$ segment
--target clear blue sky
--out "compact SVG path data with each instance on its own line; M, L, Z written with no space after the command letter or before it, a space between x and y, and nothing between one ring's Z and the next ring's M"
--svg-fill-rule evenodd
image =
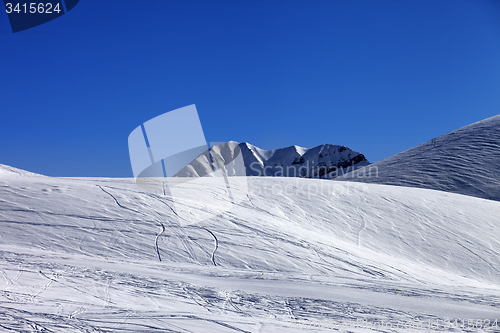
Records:
M6 13L0 13L0 163L52 176L93 176L132 177L127 144L128 134L141 123L165 112L196 103L207 141L246 141L265 149L297 145L311 147L325 143L345 145L364 154L373 163L455 129L500 113L500 1L441 1L347 1L323 0L283 1L273 0L211 1L168 0L139 1L112 0L102 1L82 0L72 11L53 21L27 31L11 34Z

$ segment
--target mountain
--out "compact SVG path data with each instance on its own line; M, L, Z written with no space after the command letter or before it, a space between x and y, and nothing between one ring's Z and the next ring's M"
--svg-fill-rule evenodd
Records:
M216 162L231 166L226 168L229 176L263 176L286 177L317 178L334 178L356 169L370 164L363 155L344 146L324 144L311 149L295 146L273 150L263 150L248 143L239 143L232 141L211 148L212 154L217 156L217 162L207 151L199 156L187 166L175 175L179 177L198 177L208 175L215 169Z
M497 222L500 211L500 202L426 189L287 177L246 177L248 188L234 188L246 198L228 210L196 224L183 225L173 202L179 200L193 214L216 211L227 203L226 186L213 177L202 177L178 187L177 197L167 196L163 190L148 190L138 187L133 179L31 177L19 175L0 176L0 331L27 332L292 332L302 328L314 332L338 331L390 333L405 324L409 332L463 331L460 326L474 320L471 332L498 332L498 308L500 296L500 226ZM457 326L445 330L445 323Z
M7 165L1 164L0 165L0 176L5 175L14 175L33 176L42 176L42 175L34 173L24 170L12 167Z
M472 124L438 137L418 146L337 178L336 180L361 182L424 188L456 193L493 200L500 201L500 115L498 115Z

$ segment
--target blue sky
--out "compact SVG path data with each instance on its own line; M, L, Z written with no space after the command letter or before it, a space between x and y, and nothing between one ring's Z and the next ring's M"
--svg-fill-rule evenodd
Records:
M52 176L93 176L132 177L127 144L128 135L138 125L162 113L196 103L207 141L246 141L265 149L296 145L312 147L325 143L345 145L364 154L373 163L458 128L500 113L500 1L336 1L332 0L274 1L205 1L96 1L82 0L71 12L49 23L15 34L11 33L6 14L0 14L0 120L0 163Z

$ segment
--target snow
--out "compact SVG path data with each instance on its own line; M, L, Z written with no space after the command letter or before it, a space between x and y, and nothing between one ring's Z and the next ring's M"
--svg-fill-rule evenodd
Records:
M298 332L305 328L312 332L339 331L318 324L345 323L365 320L369 323L392 323L393 328L383 327L378 332L436 332L428 328L428 321L460 320L499 320L500 290L500 202L428 189L314 179L275 177L247 177L246 188L235 189L246 193L246 199L225 212L197 224L183 225L176 214L172 199L161 191L146 190L136 186L133 179L29 177L12 173L0 173L0 190L0 331L108 332ZM219 210L218 206L226 206L225 189L215 178L206 177L179 188L185 191L183 205L194 214ZM421 320L424 329L397 329L395 324ZM459 328L447 331L500 332L493 328ZM367 332L374 330L350 326L340 331Z
M20 169L9 166L8 165L0 164L0 176L7 175L14 175L33 176L42 176L42 175L34 173Z
M431 140L421 145L337 178L339 180L416 187L445 191L500 201L500 115L477 122Z
M221 157L224 164L228 164L239 156L246 176L267 176L315 178L333 178L356 169L370 164L363 155L344 146L325 144L312 148L303 148L296 145L284 148L272 150L264 150L250 144L231 141L222 145L216 146L215 150ZM206 151L175 175L179 177L198 177L210 174L213 170L210 157Z

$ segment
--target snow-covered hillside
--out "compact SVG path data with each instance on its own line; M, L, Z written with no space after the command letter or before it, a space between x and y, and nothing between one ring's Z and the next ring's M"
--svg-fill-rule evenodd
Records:
M428 329L429 322L444 325L449 318L466 327L446 331L499 332L498 328L482 328L488 319L489 326L499 319L500 293L500 202L424 189L312 179L273 177L248 177L247 199L226 212L200 223L183 226L169 197L162 191L150 191L139 188L132 179L77 179L23 176L2 174L0 178L0 279L0 329L6 331L99 332L297 332L304 328L317 332L333 331L368 332L373 330L352 326L386 323L377 332L438 332L445 328ZM183 204L194 212L217 210L218 205L226 205L223 186L213 178L203 178L190 187ZM410 323L421 323L423 328L403 329L396 326Z
M500 115L467 126L436 138L421 145L375 163L335 179L339 180L353 181L425 188L463 194L483 198L500 201Z
M325 144L310 149L296 146L272 150L263 150L250 144L231 141L213 148L223 164L228 164L241 154L242 161L246 176L268 176L314 178L327 178L331 179L356 169L370 164L363 155L344 146ZM205 152L179 172L176 176L185 177L195 177L207 175L217 168L213 166L214 162L209 153ZM228 175L243 175L236 172L230 173Z
M0 176L9 175L15 175L34 176L42 176L42 175L34 173L24 170L12 167L7 165L1 164L0 165Z

